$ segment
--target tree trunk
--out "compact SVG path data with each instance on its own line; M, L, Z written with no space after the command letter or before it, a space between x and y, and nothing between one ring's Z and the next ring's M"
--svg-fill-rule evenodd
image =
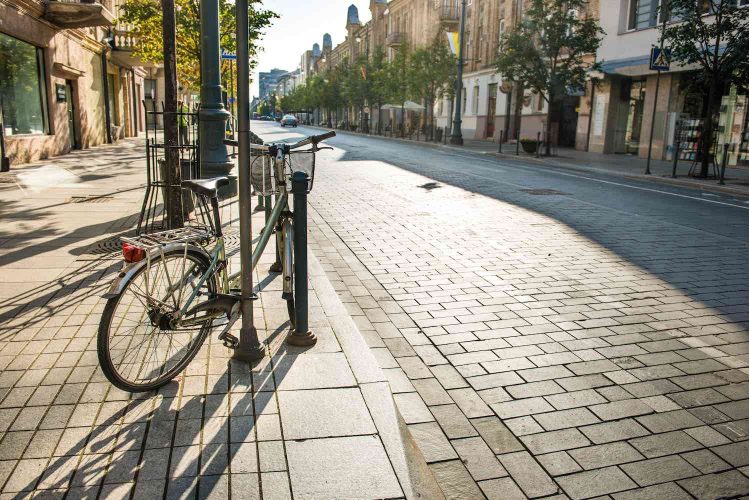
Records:
M177 149L178 145L177 98L176 53L176 29L174 0L161 0L163 16L162 34L163 38L165 87L164 116L165 169L167 176L166 182L167 186L165 204L168 227L172 229L183 227L183 220L181 190L181 173L179 153Z
M706 178L709 174L710 154L710 150L712 143L712 138L714 130L714 119L713 119L718 83L714 73L711 78L711 82L707 99L707 104L703 119L704 123L704 129L700 146L701 166L700 177Z
M551 156L551 143L552 121L552 110L553 94L549 91L548 102L548 107L546 127L545 156Z

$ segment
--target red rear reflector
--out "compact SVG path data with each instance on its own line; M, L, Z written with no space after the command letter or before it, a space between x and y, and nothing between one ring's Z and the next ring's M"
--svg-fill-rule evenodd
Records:
M144 259L146 255L146 253L144 249L128 243L123 243L122 247L122 251L124 259L127 263L133 263L138 262Z

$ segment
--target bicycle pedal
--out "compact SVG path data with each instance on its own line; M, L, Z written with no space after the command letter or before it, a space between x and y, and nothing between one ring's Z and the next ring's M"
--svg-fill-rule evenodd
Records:
M239 339L235 336L227 332L226 332L219 336L219 340L222 340L224 346L231 349L236 349L239 344Z

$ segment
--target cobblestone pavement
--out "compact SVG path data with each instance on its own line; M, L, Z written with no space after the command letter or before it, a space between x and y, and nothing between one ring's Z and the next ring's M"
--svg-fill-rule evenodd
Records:
M749 213L740 200L704 197L697 191L646 188L636 183L595 182L561 174L541 173L482 160L369 139L342 136L331 141L338 149L319 162L312 202L314 250L385 371L402 414L448 498L504 499L561 495L573 498L722 498L749 495Z
M310 325L320 339L312 349L292 348L283 342L288 332L288 318L279 280L262 271L254 278L263 292L255 308L255 324L270 356L252 366L230 360L231 352L212 334L184 373L156 393L130 395L111 386L98 367L95 336L105 301L101 297L121 267L120 255L106 251L118 246L104 245L133 228L142 198L141 183L145 174L141 140L57 159L46 166L36 165L14 171L15 182L0 191L4 218L0 240L0 281L4 299L0 307L0 498L104 498L111 499L200 498L271 499L302 498L399 498L413 491L407 476L415 470L402 453L394 406L387 407L388 385L368 350L337 299L322 270L310 282ZM224 203L222 221L237 222L236 201ZM110 170L93 174L88 160L108 158ZM238 255L236 229L227 230L231 257ZM78 203L70 195L106 196L94 204ZM266 271L274 256L272 242L258 267ZM262 227L262 212L254 217L255 231ZM370 357L355 352L356 364L348 361L357 347ZM50 171L66 182L55 182Z

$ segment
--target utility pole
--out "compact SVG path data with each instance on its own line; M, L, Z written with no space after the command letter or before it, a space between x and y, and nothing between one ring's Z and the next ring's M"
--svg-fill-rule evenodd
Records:
M229 159L227 148L224 144L226 122L230 115L223 105L222 98L220 67L219 4L218 0L200 0L201 69L201 104L199 113L200 125L200 153L201 175L206 178L227 175L233 167L233 163Z
M651 163L653 138L654 137L655 119L660 84L661 70L661 66L658 66L657 72L656 85L654 96L653 109L649 137L648 153L647 158L645 175L651 175L651 171L650 167ZM660 52L662 58L663 56L665 36L662 34L664 33L667 20L666 12L661 10L660 14L663 18L663 29L661 33L660 46ZM651 54L651 70L652 68L653 58ZM664 146L665 144L665 129L664 131Z
M165 94L164 109L164 138L166 182L167 186L165 200L168 228L173 229L182 227L183 223L181 192L181 173L178 146L177 97L176 54L176 31L175 8L174 0L160 0L163 14L163 23L162 27L164 54Z
M450 139L450 143L454 145L463 145L463 140L461 128L462 102L462 82L464 59L464 43L466 12L466 6L467 0L461 0L461 16L458 49L457 75L455 87L455 104L454 108L455 112L453 123L452 133Z
M239 342L233 353L233 358L242 361L255 361L263 358L266 352L259 341L257 331L254 325L254 317L253 302L255 298L253 291L252 262L252 245L250 157L250 109L249 86L249 35L248 0L236 0L237 33L237 65L238 131L239 155L238 159L239 181L239 198L241 281L241 325Z

